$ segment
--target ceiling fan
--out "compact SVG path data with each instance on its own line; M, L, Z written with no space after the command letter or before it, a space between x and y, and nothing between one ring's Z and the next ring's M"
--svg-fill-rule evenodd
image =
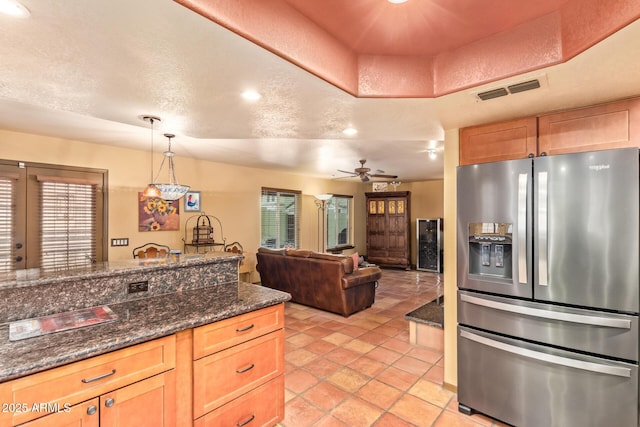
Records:
M385 171L379 170L375 173L370 173L371 169L365 166L366 159L359 160L361 167L356 168L352 171L338 170L339 172L349 174L354 177L359 177L362 182L368 182L372 178L384 178L393 179L397 178L397 175L384 174Z

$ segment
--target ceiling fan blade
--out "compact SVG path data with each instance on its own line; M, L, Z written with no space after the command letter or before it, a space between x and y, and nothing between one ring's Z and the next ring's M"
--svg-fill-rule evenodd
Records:
M349 174L353 176L358 176L358 173L356 173L352 171L338 170L338 172L345 173Z
M399 176L396 175L380 174L371 174L368 176L376 178L386 178L395 179Z

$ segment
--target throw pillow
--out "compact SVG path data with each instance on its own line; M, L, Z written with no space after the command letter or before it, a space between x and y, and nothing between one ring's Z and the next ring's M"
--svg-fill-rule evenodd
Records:
M356 252L351 255L351 256L353 260L354 270L354 271L358 269L359 263L359 256L358 252Z

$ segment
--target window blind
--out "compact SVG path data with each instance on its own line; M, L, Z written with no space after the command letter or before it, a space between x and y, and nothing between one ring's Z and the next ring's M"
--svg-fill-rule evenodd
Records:
M16 213L14 208L15 180L0 177L0 272L7 272L12 271L14 259L13 261L12 248L14 243L15 229L15 215Z
M41 268L47 271L68 269L81 267L96 262L96 211L97 185L93 184L69 183L57 179L53 181L40 180L40 216Z
M299 245L299 218L300 192L291 190L283 190L263 188L261 194L261 246L265 247L276 248L292 247L296 249Z

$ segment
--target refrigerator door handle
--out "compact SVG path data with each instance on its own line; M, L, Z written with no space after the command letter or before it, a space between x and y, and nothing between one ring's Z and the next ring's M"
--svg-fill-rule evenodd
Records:
M518 279L520 284L527 284L528 278L527 247L527 210L528 174L519 174L518 183L518 222L517 226L518 236Z
M538 285L543 286L548 286L548 250L547 246L548 242L548 206L547 202L548 190L548 172L539 172L538 175L538 254Z
M461 294L460 298L462 302L473 304L493 309L546 319L589 325L623 329L631 329L631 321L627 319L611 318L599 316L592 316L579 314L558 312L516 305L480 298L465 294Z
M464 330L460 330L460 336L483 345L531 359L581 370L627 378L631 378L631 369L622 367L601 364L573 359L535 351L494 340Z

